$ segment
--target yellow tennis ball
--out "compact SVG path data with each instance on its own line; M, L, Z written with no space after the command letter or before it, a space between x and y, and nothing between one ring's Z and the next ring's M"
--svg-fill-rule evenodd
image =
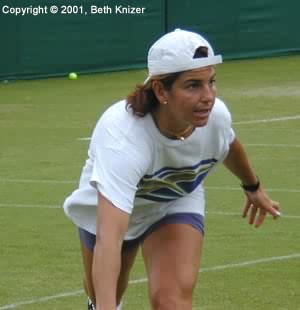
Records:
M78 77L76 73L75 72L71 72L70 74L69 72L69 79L72 80L76 80Z

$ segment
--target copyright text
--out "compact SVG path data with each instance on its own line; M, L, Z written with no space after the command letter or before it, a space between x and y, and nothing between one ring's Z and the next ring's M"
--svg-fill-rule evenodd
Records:
M82 15L143 15L146 11L146 7L136 7L128 5L126 6L120 5L108 6L110 5L99 6L90 4L90 5L84 4L86 5L53 5L49 6L45 5L32 6L32 5L23 7L19 6L13 6L5 5L1 7L1 13L6 15L21 16L30 15L34 16L51 14L52 15L56 14L65 15L75 14Z

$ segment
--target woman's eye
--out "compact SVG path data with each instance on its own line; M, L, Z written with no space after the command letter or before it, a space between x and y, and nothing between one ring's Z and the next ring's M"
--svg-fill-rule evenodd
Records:
M213 85L216 83L216 79L212 79L211 81L210 79L210 84Z
M196 89L195 88L199 87L199 83L191 83L188 87L188 88L192 89Z

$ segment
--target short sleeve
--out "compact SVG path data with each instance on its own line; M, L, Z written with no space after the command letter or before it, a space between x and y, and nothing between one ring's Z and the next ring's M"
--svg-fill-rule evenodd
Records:
M92 175L90 182L92 186L96 188L100 193L117 207L130 214L132 212L135 195L137 190L137 186L144 173L138 158L137 158L131 153L123 149L116 149L105 147L96 150L93 166Z
M229 145L234 141L235 137L235 133L232 127L232 119L231 114L225 105L225 115L224 130L224 135Z
M91 156L93 164L90 184L95 188L106 198L117 207L128 213L132 212L134 201L138 183L145 173L147 166L147 162L144 149L141 143L133 143L127 136L119 130L111 130L107 124L100 122L97 127L93 135L90 148L91 152Z
M219 99L216 99L216 104L215 123L218 127L223 138L223 145L221 155L219 159L220 162L224 161L229 151L231 143L234 141L235 137L235 133L232 127L232 119L231 114L224 102Z

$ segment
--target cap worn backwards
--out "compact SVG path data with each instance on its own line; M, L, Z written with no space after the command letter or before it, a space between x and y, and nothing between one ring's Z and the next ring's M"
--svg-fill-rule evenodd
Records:
M185 71L217 64L222 63L222 55L214 55L214 51L208 41L199 34L193 32L177 29L172 32L168 33L163 36L152 45L148 53L148 77L144 83L151 79L153 76L178 72ZM206 51L206 55L202 56L199 58L194 55L200 47Z

